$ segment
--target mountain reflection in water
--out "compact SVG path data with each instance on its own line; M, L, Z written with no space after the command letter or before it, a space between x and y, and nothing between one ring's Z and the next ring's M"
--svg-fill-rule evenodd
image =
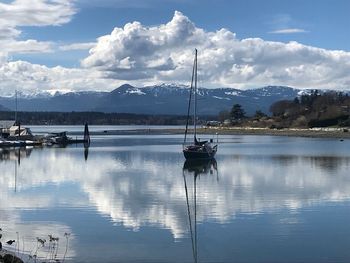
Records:
M283 139L293 146L298 145L298 154L292 154L275 148L271 138L268 146L258 146L249 151L251 137L244 137L245 143L237 144L226 143L215 161L201 165L185 163L181 154L181 139L173 139L170 144L168 138L145 136L139 145L131 138L102 136L95 139L88 152L83 147L18 149L0 152L0 227L6 230L6 238L16 239L16 231L25 237L25 247L30 250L32 239L50 234L61 237L66 232L73 233L68 258L78 257L87 262L96 262L96 250L105 262L121 261L126 262L138 261L159 262L171 261L182 262L193 260L186 254L191 252L191 228L198 233L199 244L193 242L195 259L228 262L234 257L238 261L257 262L247 250L254 248L256 239L264 235L268 240L256 252L257 257L266 256L267 261L281 261L277 252L271 254L279 258L269 258L266 254L273 247L285 252L293 263L293 256L280 247L287 242L291 252L296 250L300 239L304 240L305 252L295 253L296 261L303 261L316 250L327 251L321 244L311 245L310 236L321 239L320 234L332 236L334 232L317 222L320 217L313 218L312 224L306 218L306 210L329 215L336 214L323 212L333 207L341 208L350 198L350 151L343 148L339 154L335 149L331 154L323 141L318 142L303 140L299 144L293 139ZM332 218L333 222L344 232L344 240L350 234L345 225ZM320 149L317 155L308 151L316 145ZM344 255L334 246L329 253ZM226 244L232 244L237 249L229 249ZM184 178L187 186L188 194L186 199ZM133 141L132 145L126 146L128 140ZM293 233L295 239L288 239ZM256 152L261 147L261 152Z

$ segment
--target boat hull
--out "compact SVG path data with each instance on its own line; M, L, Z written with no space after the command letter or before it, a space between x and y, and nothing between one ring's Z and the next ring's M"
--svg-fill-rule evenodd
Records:
M215 156L217 149L217 148L215 145L210 151L204 150L188 149L188 148L183 150L183 153L186 160L196 160L203 159L201 160L208 159L213 159Z

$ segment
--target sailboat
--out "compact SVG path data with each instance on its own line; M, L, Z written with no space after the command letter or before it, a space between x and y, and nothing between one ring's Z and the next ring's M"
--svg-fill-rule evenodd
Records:
M192 159L213 159L217 151L217 145L212 146L213 139L209 141L201 141L197 139L197 123L196 125L197 119L197 78L198 80L197 73L198 66L197 59L197 55L198 51L195 48L195 56L193 66L191 83L187 115L187 119L184 139L183 150L184 156L187 160ZM193 101L194 107L193 112L194 140L191 144L186 144L190 115L191 106L192 102L192 94L193 96Z

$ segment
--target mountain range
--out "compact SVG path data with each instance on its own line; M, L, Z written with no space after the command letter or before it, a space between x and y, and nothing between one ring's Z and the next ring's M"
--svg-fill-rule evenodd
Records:
M60 112L83 111L96 111L109 113L111 112L145 114L167 114L186 115L189 95L189 88L185 86L164 84L140 88L132 86L127 83L110 92L97 92L91 91L62 93L56 92L55 94L43 93L28 96L23 94L18 94L18 111L55 111ZM213 89L199 88L197 97L198 105L198 113L201 115L215 115L224 110L230 110L234 104L241 104L248 115L254 113L257 109L269 114L269 106L278 100L295 98L302 91L290 87L282 86L267 86L262 88L243 90L228 88L219 88ZM14 97L0 97L0 109L15 110L15 101Z

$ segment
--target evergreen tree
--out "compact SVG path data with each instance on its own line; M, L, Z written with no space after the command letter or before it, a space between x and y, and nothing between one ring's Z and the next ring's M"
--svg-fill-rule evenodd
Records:
M261 110L257 110L255 113L254 117L259 119L263 117L264 117L268 116L263 112Z
M233 106L231 110L231 117L235 120L243 119L245 116L245 112L241 105L240 104L237 104L233 105Z

